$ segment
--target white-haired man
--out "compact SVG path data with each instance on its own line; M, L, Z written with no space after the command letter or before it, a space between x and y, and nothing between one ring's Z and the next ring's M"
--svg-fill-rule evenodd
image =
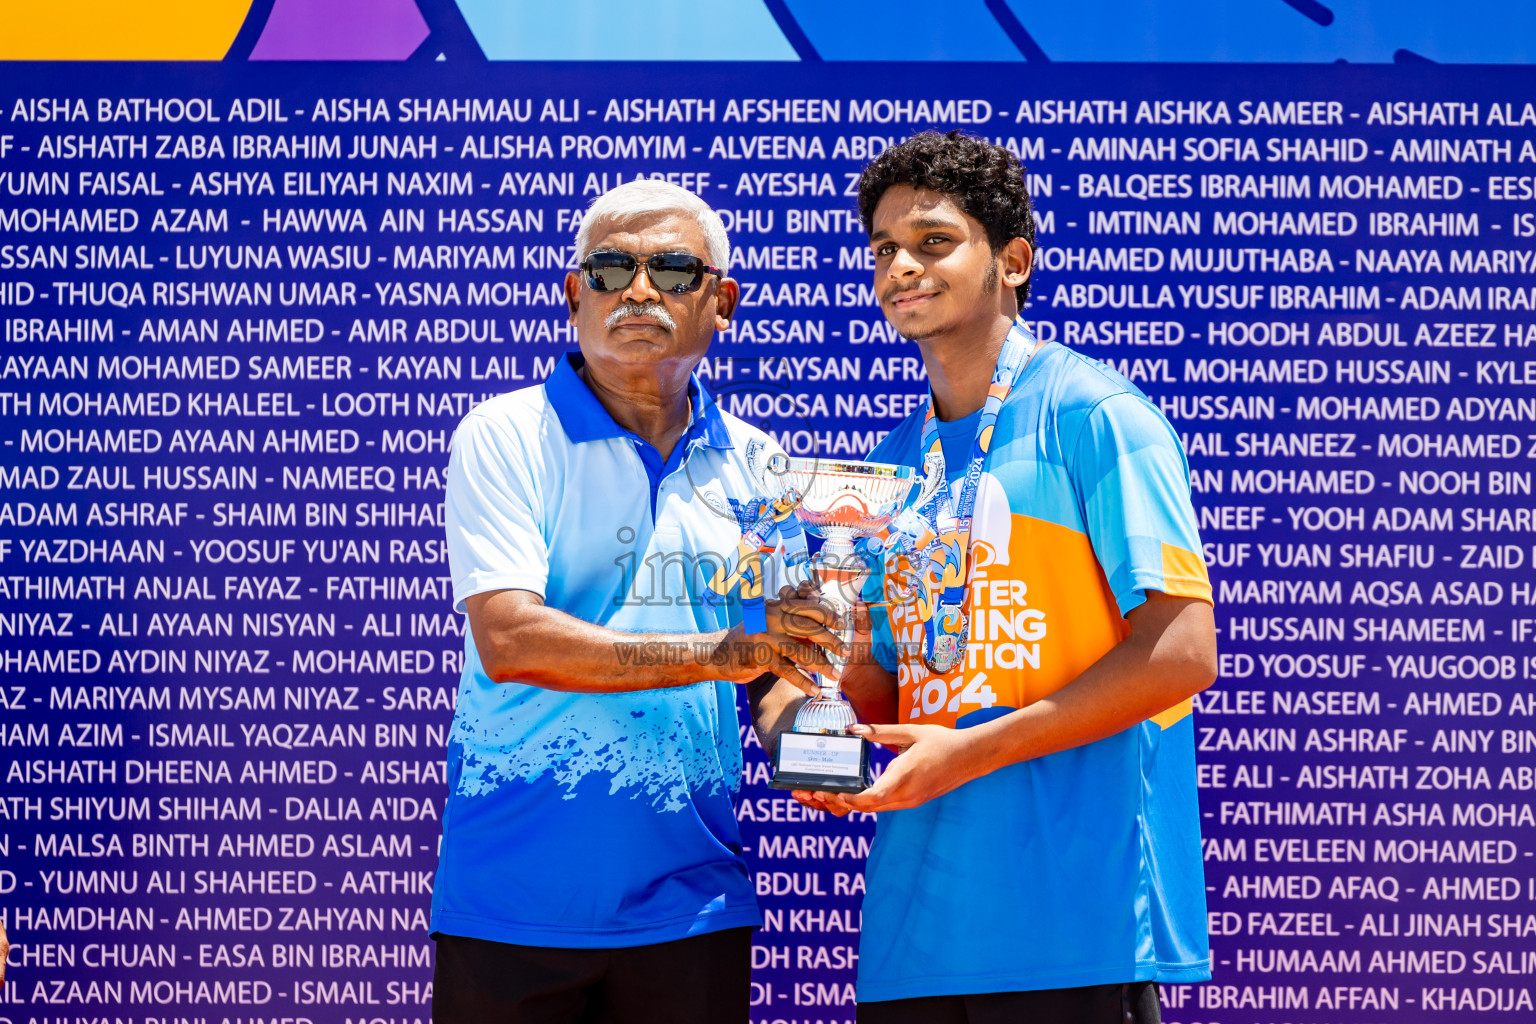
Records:
M580 352L563 358L546 383L488 400L465 417L454 436L447 488L447 533L455 606L469 616L466 656L448 752L449 792L431 926L439 942L432 1016L435 1022L744 1021L748 1015L751 928L761 923L730 800L742 770L734 683L771 686L774 674L813 690L802 670L826 664L819 647L839 643L821 624L820 606L783 591L742 621L741 603L707 600L706 584L737 550L743 532L734 512L762 499L757 468L776 451L770 438L720 410L693 372L716 330L727 326L738 297L722 221L699 197L662 181L624 183L594 201L576 237L581 266L564 281ZM779 583L791 551L752 552Z

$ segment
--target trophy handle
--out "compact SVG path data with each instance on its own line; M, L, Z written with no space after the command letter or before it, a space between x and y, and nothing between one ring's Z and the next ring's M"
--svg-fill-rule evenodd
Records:
M753 480L764 488L764 492L771 497L782 494L785 490L783 478L790 468L788 457L779 452L768 455L768 446L763 440L754 438L748 442L745 455L749 473Z
M921 508L931 499L941 486L947 486L945 475L941 470L942 455L935 453L929 453L924 456L924 479L912 507Z
M756 479L761 480L762 472L762 454L766 448L766 444L760 439L755 438L748 441L746 448L745 457L750 474Z

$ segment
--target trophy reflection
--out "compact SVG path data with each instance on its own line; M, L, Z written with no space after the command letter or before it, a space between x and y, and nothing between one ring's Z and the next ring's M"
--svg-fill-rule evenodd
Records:
M867 571L855 551L855 541L877 533L901 511L917 479L911 467L791 457L779 481L785 492L801 495L793 513L804 528L825 541L812 564L822 601L838 614L840 639L851 644L853 636L853 606ZM791 731L781 734L774 756L771 788L857 793L870 786L870 742L847 731L856 720L852 707L841 695L839 680L847 659L829 655L836 675L819 674L820 694L800 706Z

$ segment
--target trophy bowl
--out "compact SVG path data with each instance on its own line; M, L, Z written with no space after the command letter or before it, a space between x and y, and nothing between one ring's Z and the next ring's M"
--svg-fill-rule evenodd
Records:
M792 456L780 479L782 487L798 492L801 499L794 513L805 528L825 540L835 554L845 557L852 554L855 539L875 534L901 511L916 479L912 467L873 463L833 461Z

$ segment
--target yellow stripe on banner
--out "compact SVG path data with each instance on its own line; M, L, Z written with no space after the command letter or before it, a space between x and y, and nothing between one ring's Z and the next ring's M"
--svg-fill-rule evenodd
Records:
M1191 714L1193 706L1192 697L1173 707L1153 716L1150 720L1165 730Z
M238 33L252 4L249 0L0 0L0 60L222 60Z

